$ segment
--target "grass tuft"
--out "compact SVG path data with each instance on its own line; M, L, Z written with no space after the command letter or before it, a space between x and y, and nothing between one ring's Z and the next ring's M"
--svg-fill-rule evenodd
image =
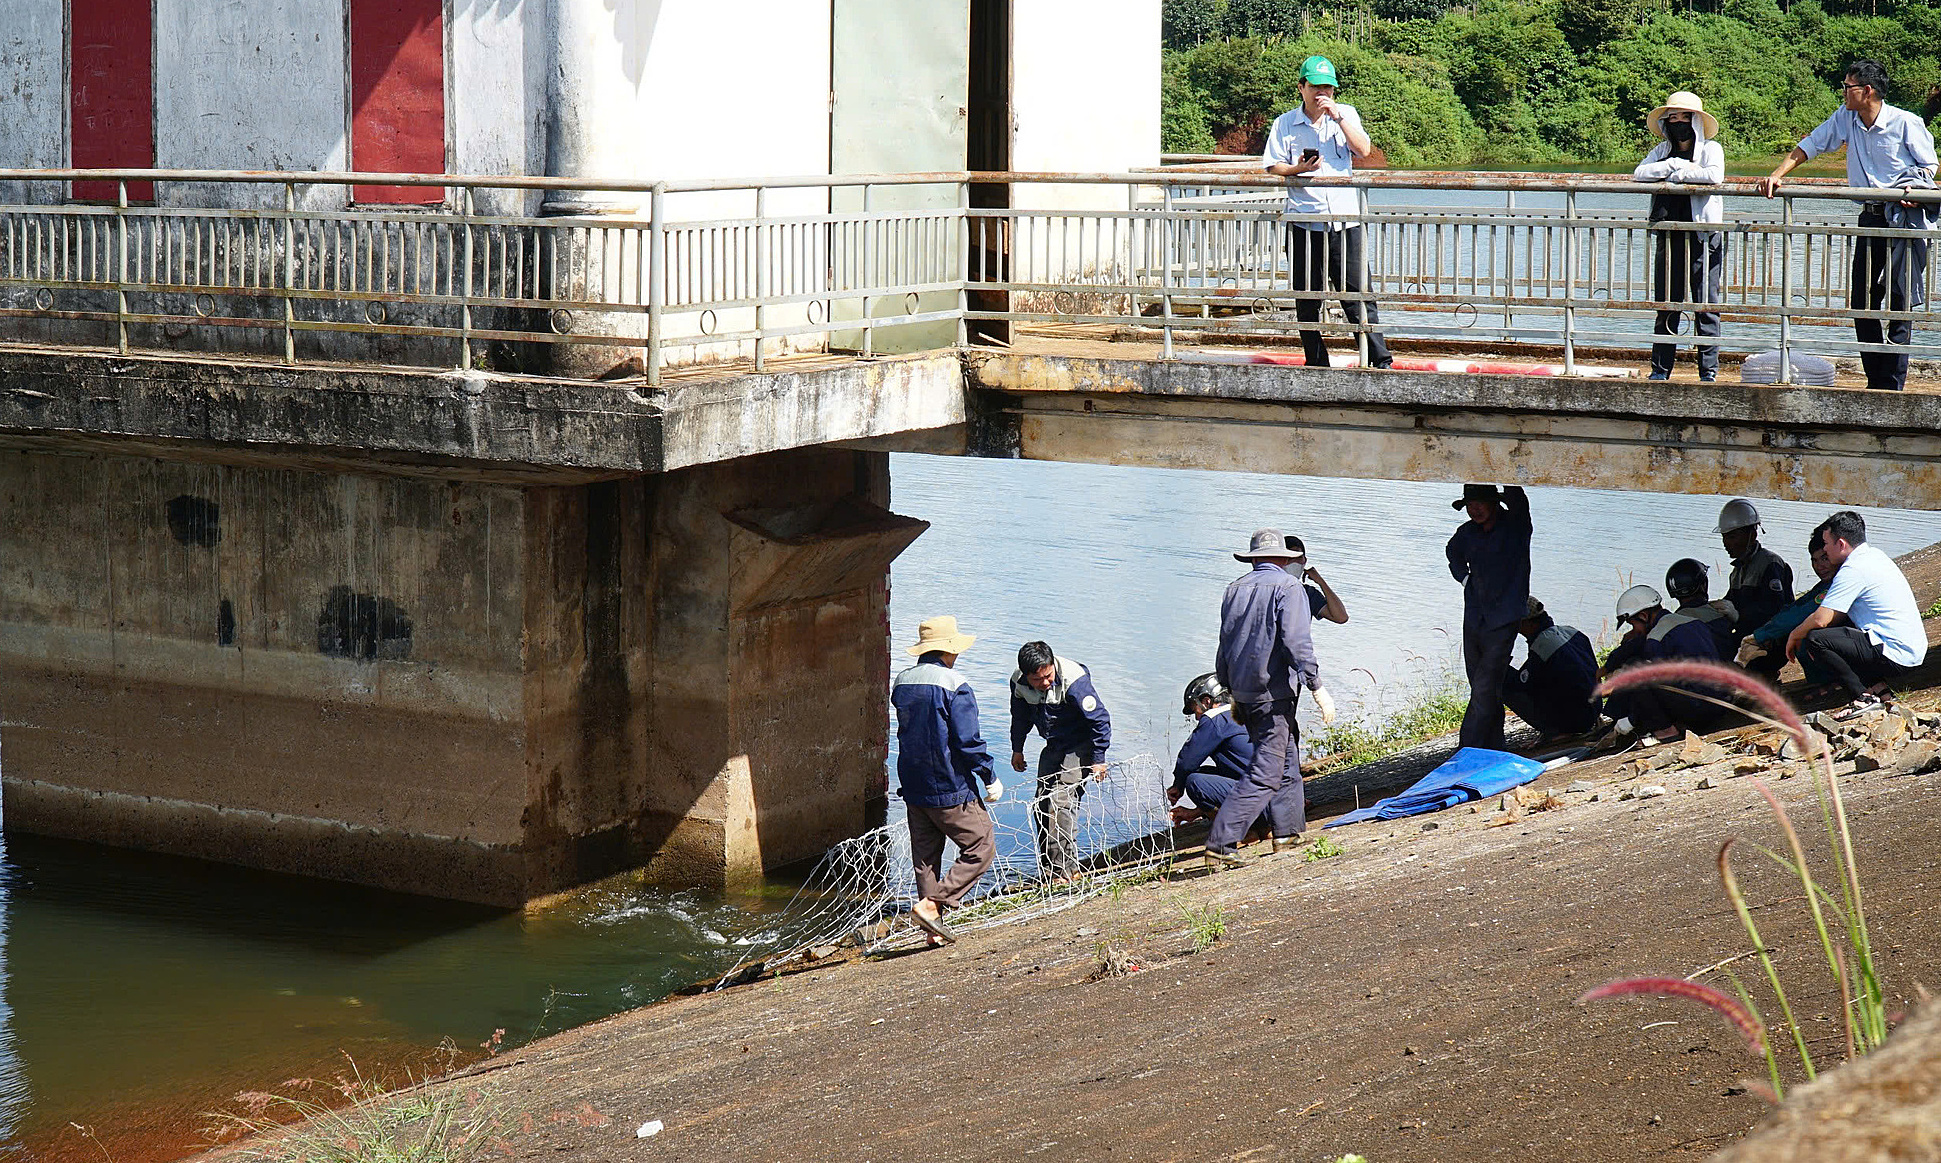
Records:
M1203 952L1226 935L1226 910L1221 906L1211 903L1199 906L1193 906L1179 900L1178 907L1187 924L1189 935L1193 938L1194 952Z
M1341 855L1345 852L1344 848L1330 838L1323 836L1301 850L1303 861L1311 862Z
M246 1092L235 1096L240 1110L212 1114L211 1137L221 1141L244 1139L229 1157L259 1163L473 1163L510 1154L510 1136L521 1127L518 1116L486 1089L432 1088L409 1076L402 1087L392 1088L380 1080L366 1079L352 1061L349 1074L326 1084L312 1079L290 1080L277 1092ZM348 1105L335 1106L330 1095Z
M1452 676L1446 676L1407 706L1378 722L1365 717L1327 727L1304 739L1314 756L1337 759L1344 766L1357 766L1383 759L1426 741L1459 731L1467 704L1467 690Z

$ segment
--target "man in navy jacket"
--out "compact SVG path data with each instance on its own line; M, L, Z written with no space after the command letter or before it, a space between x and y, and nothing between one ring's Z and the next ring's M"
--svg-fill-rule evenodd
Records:
M1508 672L1503 690L1506 705L1544 738L1587 732L1596 725L1601 709L1591 694L1598 682L1596 657L1587 636L1573 627L1555 623L1535 596L1529 598L1519 632L1529 645L1525 664Z
M1046 740L1039 759L1033 817L1037 832L1040 873L1048 879L1068 879L1078 871L1077 813L1088 774L1102 781L1106 776L1105 756L1110 744L1110 717L1085 667L1055 654L1046 642L1034 641L1021 646L1010 687L1012 770L1027 770L1023 747L1033 728Z
M897 719L899 793L906 801L918 900L912 909L912 919L936 940L955 940L941 920L943 910L955 907L995 860L993 823L984 801L998 799L1004 793L980 730L976 698L969 684L952 669L957 658L976 638L960 632L953 617L936 617L920 624L918 642L907 649L919 662L895 676L890 699ZM939 877L946 838L957 845L960 853L945 876Z
M1628 627L1626 637L1606 659L1607 675L1639 662L1685 659L1719 661L1717 640L1705 622L1663 608L1662 599L1654 588L1637 584L1621 593L1616 609L1617 620ZM1615 734L1620 737L1636 734L1645 746L1676 740L1685 729L1701 734L1714 730L1730 712L1696 695L1715 694L1700 687L1687 689L1677 685L1635 687L1607 698L1605 710L1616 718Z
M1464 586L1463 653L1471 693L1459 736L1462 746L1501 750L1504 742L1503 687L1519 623L1524 616L1528 598L1532 525L1528 501L1522 488L1465 483L1462 496L1451 505L1466 512L1468 519L1447 542L1446 555L1452 577Z
M1176 825L1211 816L1234 791L1252 763L1255 749L1245 727L1233 720L1227 692L1213 673L1195 677L1184 692L1182 713L1193 718L1197 724L1177 755L1172 784L1167 791L1168 801L1173 805L1172 822ZM1195 808L1177 807L1182 796L1190 796Z

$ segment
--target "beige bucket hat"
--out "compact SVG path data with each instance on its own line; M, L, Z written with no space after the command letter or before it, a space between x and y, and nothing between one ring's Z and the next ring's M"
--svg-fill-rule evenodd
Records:
M1666 102L1649 113L1646 120L1648 128L1663 139L1666 135L1660 124L1663 116L1670 111L1686 111L1701 119L1707 140L1716 140L1718 132L1718 123L1714 116L1704 111L1701 98L1691 92L1682 90L1670 94Z
M916 657L934 651L960 655L976 640L974 635L960 633L956 618L949 616L942 616L923 621L920 625L917 643L906 648L907 653Z

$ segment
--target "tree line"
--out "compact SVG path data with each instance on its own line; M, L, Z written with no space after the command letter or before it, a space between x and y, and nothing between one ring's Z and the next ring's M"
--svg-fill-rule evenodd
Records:
M1892 102L1934 116L1941 111L1941 7L1924 0L1669 0L1351 0L1324 5L1303 0L1165 0L1162 147L1172 153L1257 153L1274 116L1298 103L1298 64L1311 53L1328 55L1341 71L1343 100L1356 106L1392 166L1406 167L1623 163L1635 160L1652 143L1642 119L1673 90L1691 89L1720 120L1720 138L1730 158L1782 154L1839 105L1839 83L1848 62L1866 57L1886 64L1893 83Z

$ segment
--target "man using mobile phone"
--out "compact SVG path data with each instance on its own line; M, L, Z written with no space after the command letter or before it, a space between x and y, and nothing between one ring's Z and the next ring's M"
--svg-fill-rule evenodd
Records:
M1303 322L1319 322L1321 311L1320 293L1330 287L1353 296L1366 292L1363 227L1359 225L1356 190L1344 186L1312 187L1301 181L1289 181L1284 208L1291 287L1295 292L1315 292L1297 301L1296 318ZM1356 158L1367 158L1375 149L1354 107L1334 100L1339 79L1330 59L1314 54L1301 63L1301 105L1277 118L1268 136L1262 161L1268 173L1291 179L1350 175ZM1329 355L1317 329L1300 332L1307 367L1330 367ZM1366 331L1367 366L1389 368L1393 361L1380 331ZM1343 299L1343 312L1350 324L1361 324L1364 315L1362 299ZM1365 316L1371 328L1379 321L1375 303L1368 301Z

